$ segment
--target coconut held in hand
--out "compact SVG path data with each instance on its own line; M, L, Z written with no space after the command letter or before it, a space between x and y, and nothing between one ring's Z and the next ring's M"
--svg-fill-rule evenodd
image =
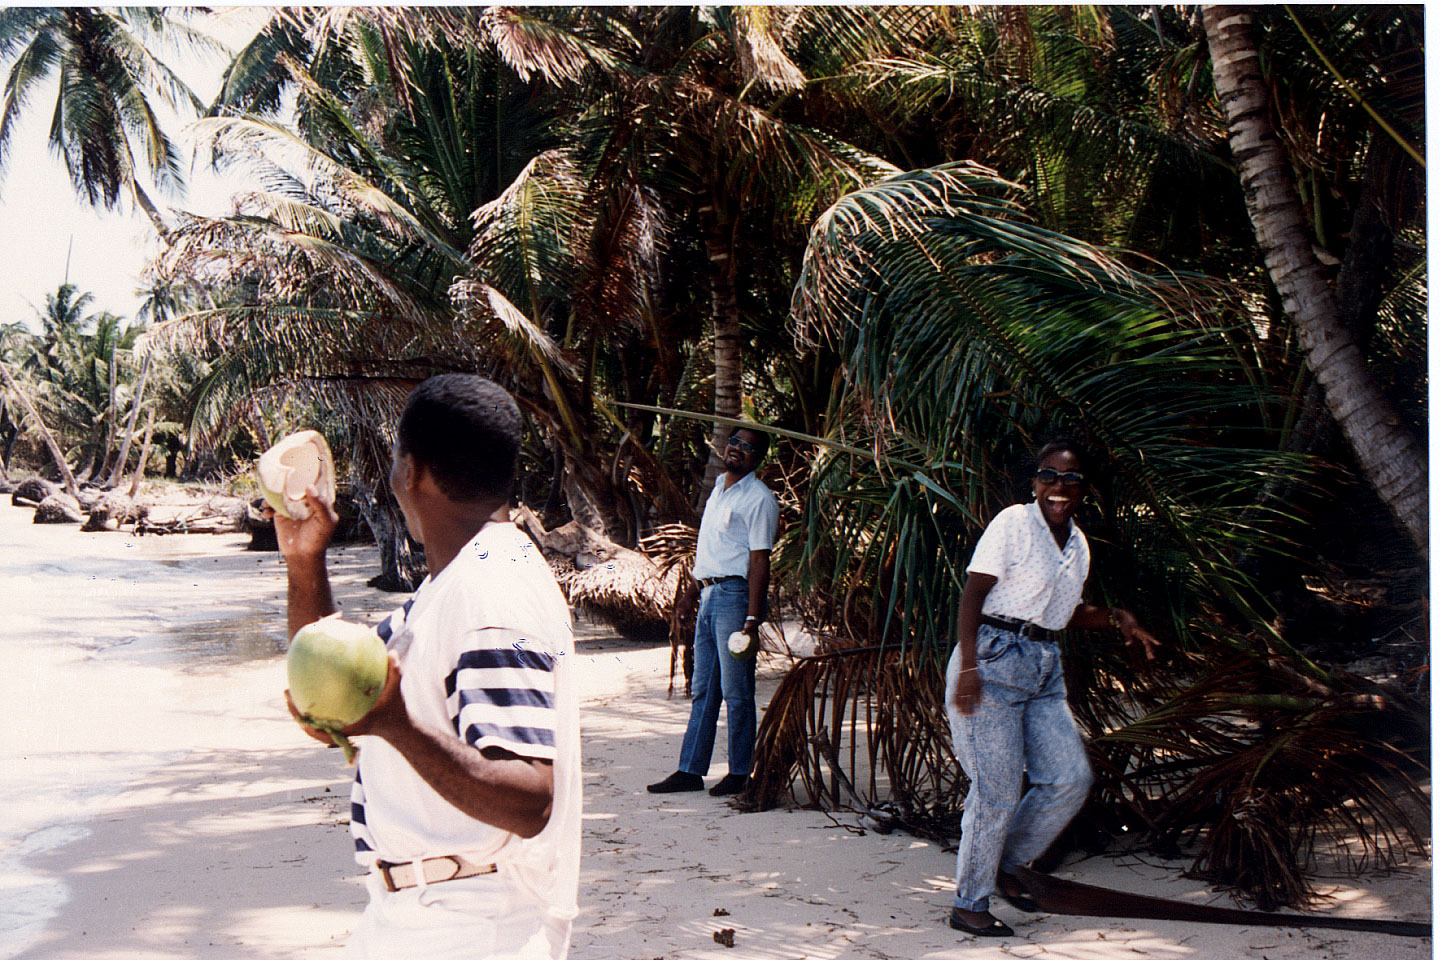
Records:
M373 629L339 619L338 613L302 627L293 637L287 656L287 675L291 700L308 725L327 732L344 751L348 763L354 763L355 748L339 731L360 719L373 707L385 683L389 666L385 646Z
M727 640L727 647L730 654L737 659L750 659L754 657L757 651L758 644L749 634L742 630L731 633Z
M260 457L256 466L256 473L263 496L277 512L292 520L306 520L310 514L305 501L306 487L313 486L322 502L333 503L335 498L335 474L332 455L323 436L315 430L305 430L287 436Z

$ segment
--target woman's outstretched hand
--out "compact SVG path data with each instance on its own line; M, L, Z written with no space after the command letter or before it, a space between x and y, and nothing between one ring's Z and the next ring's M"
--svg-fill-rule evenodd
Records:
M1155 656L1155 651L1160 645L1159 641L1141 625L1137 617L1127 610L1116 608L1113 612L1115 624L1121 633L1127 647L1133 646L1138 642L1142 644L1147 660L1153 660Z

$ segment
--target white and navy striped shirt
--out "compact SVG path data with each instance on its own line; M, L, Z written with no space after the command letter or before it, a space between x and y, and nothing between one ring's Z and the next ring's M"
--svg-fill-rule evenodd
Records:
M455 854L525 873L527 885L543 894L554 915L568 920L575 912L580 834L580 771L577 694L572 670L573 646L569 610L549 568L530 539L509 523L488 523L437 577L425 579L412 599L380 624L376 631L402 662L402 690L408 711L417 722L446 727L475 748L498 747L524 757L553 762L555 797L548 826L529 841L466 816L434 792L392 746L375 737L358 737L359 767L352 793L352 829L358 861L366 866L377 858L397 862Z

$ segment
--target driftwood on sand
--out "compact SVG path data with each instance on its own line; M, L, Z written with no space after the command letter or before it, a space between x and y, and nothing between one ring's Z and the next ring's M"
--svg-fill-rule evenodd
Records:
M33 523L41 524L79 524L85 520L79 501L65 493L53 493L36 505Z
M117 492L111 492L98 499L90 510L82 530L88 532L116 531L126 524L136 525L148 518L151 505L148 499L131 497Z
M158 506L147 511L145 516L137 520L134 527L136 535L153 534L189 534L202 533L219 534L244 532L248 502L238 497L224 496L213 496L203 501L189 506L162 511Z
M48 497L60 490L59 486L39 477L30 477L22 480L15 486L11 493L11 506L25 506L36 507Z

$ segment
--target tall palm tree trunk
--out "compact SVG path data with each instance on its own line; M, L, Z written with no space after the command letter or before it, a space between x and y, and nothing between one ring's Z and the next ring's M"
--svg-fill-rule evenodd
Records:
M1323 390L1326 403L1368 481L1404 527L1422 555L1428 557L1428 467L1422 443L1404 424L1367 366L1363 354L1346 324L1324 269L1314 253L1310 231L1293 179L1287 154L1271 123L1268 92L1260 71L1258 47L1252 27L1253 16L1247 7L1205 6L1203 16L1213 64L1216 89L1226 110L1230 140L1255 233L1285 312L1297 330L1310 371Z
M136 424L141 407L154 352L150 351L146 356L136 388L132 405L125 427L120 449L109 474L102 485L107 489L115 488L122 477L134 437Z
M149 412L138 461L128 492L128 496L132 501L136 496L144 476L148 458L152 447L151 443L156 412L153 407Z
M114 446L118 423L118 414L116 406L118 359L118 330L117 335L112 338L108 368L108 401L106 411L107 427L99 466L96 471L97 475L105 473L110 465L110 457Z
M707 255L711 265L709 273L712 303L715 360L714 413L719 416L738 418L741 412L741 323L736 284L736 269L726 225L720 218L718 201L712 200L711 205L700 208ZM718 451L722 450L732 428L716 423L713 432L711 453L699 494L699 503L703 504L723 466Z
M136 205L147 216L159 237L163 241L169 237L169 227L148 194L132 176L130 180L130 184Z
M0 375L6 386L16 397L21 405L40 431L45 442L61 474L67 493L78 500L78 490L75 478L67 463L63 454L54 438L28 396L12 377L4 363L0 363Z

